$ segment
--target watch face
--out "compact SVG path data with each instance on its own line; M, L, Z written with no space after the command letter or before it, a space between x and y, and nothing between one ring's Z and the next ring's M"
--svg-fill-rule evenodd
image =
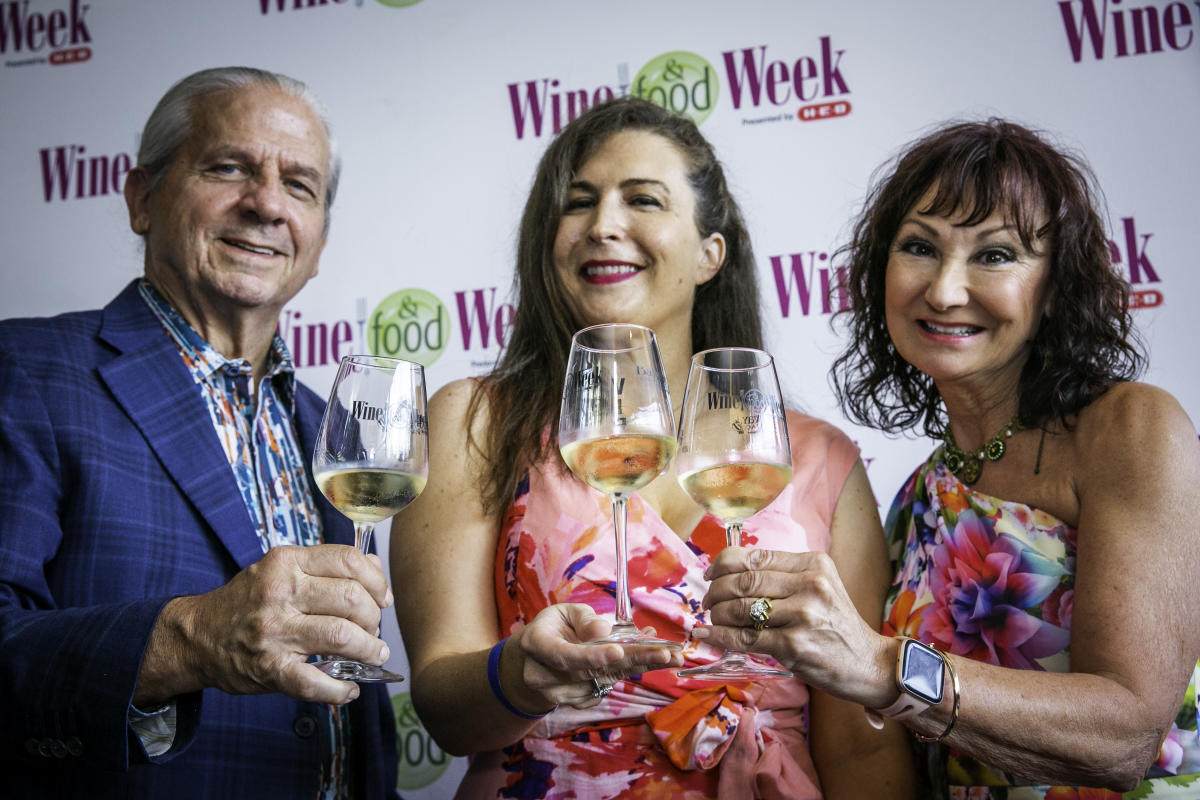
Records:
M936 652L914 640L906 640L903 645L905 649L902 665L901 681L905 690L933 705L941 702L943 691L943 677L944 667L942 659Z

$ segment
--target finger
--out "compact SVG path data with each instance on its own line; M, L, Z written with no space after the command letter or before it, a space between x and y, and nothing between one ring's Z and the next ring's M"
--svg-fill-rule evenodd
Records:
M798 571L808 567L816 553L794 553L761 549L749 549L736 546L726 548L719 553L705 572L705 578L711 582L725 575L753 570L773 570L787 572Z
M778 636L779 632L769 630L757 631L752 628L717 625L697 626L692 631L693 638L700 640L716 648L746 652L772 652L769 647L772 638Z
M278 691L286 695L303 701L336 705L341 705L352 701L360 696L361 690L355 682L332 678L310 663L299 662L286 668L280 673Z
M604 675L609 677L608 682L654 670L672 666L681 666L683 662L682 648L675 648L659 645L623 645L624 657L620 660L606 666ZM607 680L600 675L594 675L599 679Z
M814 596L829 600L835 585L840 585L840 579L831 559L823 553L788 554L769 551L753 551L763 553L764 566L750 570L723 574L712 581L703 601L703 607L710 609L719 603L738 598L750 598L767 597L772 599L793 596L803 597Z
M610 635L612 628L612 620L610 616L597 614L590 606L580 603L564 603L554 607L563 622L575 635L574 640L581 643L592 642Z
M765 597L773 601L792 596L806 597L816 588L813 582L821 574L809 569L800 572L750 571L724 575L710 584L709 589L702 601L702 607L711 610L720 604L745 599L747 604L758 598Z
M379 556L373 553L367 553L366 557L379 571L380 575L384 576L385 586L387 579L387 573ZM391 606L394 602L394 595L389 584L386 590L384 600L380 608L386 608Z
M382 611L362 584L352 579L317 577L310 576L294 587L290 603L295 610L303 614L318 616L333 616L348 620L371 634L378 630Z
M520 640L521 647L525 654L545 667L558 673L579 675L588 670L602 668L623 658L625 653L620 645L612 644L593 645L584 643L578 637L578 633L560 623L536 619L524 630Z
M298 652L328 656L340 656L376 666L383 665L390 656L390 649L386 642L344 619L337 617L308 615L295 618L293 622L294 647Z
M602 702L619 679L606 676L598 676L594 679L588 678L562 688L563 699L559 702L581 709L591 708ZM609 691L600 691L601 687L605 688Z
M572 661L582 658L584 667L598 667L620 660L625 654L622 646L614 643L604 644L596 643L611 633L612 623L610 617L598 615L589 605L578 603L567 603L550 607L557 616L560 629L557 633L562 644L567 646L559 649L561 653L568 654Z
M392 602L391 592L378 557L365 555L354 548L344 545L327 544L315 546L284 548L295 567L305 574L316 577L351 579L359 583L367 592L378 607L383 608Z
M564 696L559 702L560 705L567 705L579 709L588 709L600 704L604 698L594 696L592 683L588 681L585 686L581 685L573 685L570 689L569 694L564 691Z
M754 628L757 622L751 612L753 605L761 599L768 599L770 606L766 613L767 618L762 627L767 628L782 628L796 623L800 615L797 611L798 605L791 597L782 598L772 597L767 593L748 597L739 597L718 603L709 609L709 619L713 626Z

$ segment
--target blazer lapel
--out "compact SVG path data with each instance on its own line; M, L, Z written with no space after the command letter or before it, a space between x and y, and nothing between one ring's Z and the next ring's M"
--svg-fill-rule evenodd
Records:
M100 375L123 409L140 430L173 481L210 526L241 570L262 558L261 546L235 479L215 433L207 408L175 345L140 296L134 280L104 311L99 336L120 351L120 355L99 368Z

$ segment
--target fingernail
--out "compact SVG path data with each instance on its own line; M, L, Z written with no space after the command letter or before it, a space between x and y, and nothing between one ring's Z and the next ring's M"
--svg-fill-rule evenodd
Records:
M346 703L352 702L358 698L360 694L360 690L356 684L351 684L351 687L347 694L345 702Z
M394 596L392 590L389 588L387 591L385 598L384 607L389 607L393 604L394 600Z
M386 643L381 647L380 654L380 658L382 662L386 662L390 655L390 649Z
M695 627L691 632L691 637L695 639L704 639L709 637L711 633L710 629L707 627Z

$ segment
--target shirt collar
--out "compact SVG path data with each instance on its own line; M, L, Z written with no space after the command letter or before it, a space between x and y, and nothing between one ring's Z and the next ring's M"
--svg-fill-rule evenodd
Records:
M251 376L253 367L247 358L230 359L217 352L169 303L148 280L143 278L138 285L141 296L164 327L179 349L189 367L198 379L206 379L221 372ZM276 331L269 350L266 377L272 381L281 377L290 396L294 381L294 367L290 352L281 336Z

